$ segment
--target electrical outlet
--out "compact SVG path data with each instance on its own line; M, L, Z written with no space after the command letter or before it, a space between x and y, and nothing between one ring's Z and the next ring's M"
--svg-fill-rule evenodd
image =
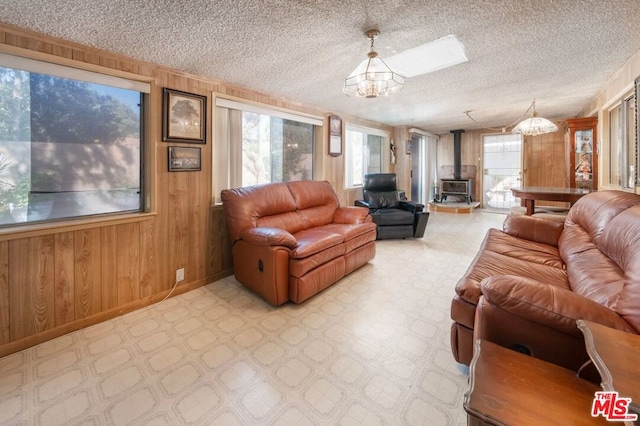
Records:
M176 283L180 282L184 280L184 268L181 268L176 270Z

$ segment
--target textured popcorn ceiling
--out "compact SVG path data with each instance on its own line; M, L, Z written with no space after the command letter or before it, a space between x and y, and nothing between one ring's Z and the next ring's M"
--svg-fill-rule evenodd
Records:
M611 76L640 49L640 0L488 0L466 1L442 0L340 0L220 0L1 0L0 21L151 62L312 105L334 113L352 115L392 125L408 125L439 133L459 128L500 127L511 124L522 116L534 97L539 115L556 120L577 115L593 98ZM382 59L452 33L466 46L468 62L431 73L407 79L406 87L394 97L374 99L349 98L342 93L343 80L365 57L370 43L362 34L371 27L381 30L375 45ZM464 114L469 109L477 125Z

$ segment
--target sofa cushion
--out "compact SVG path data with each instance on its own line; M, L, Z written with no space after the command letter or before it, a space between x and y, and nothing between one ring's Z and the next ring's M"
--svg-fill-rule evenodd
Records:
M310 228L332 223L335 212L339 207L339 201L330 183L326 181L292 181L286 183L296 204L297 209L306 222L305 228Z
M296 248L291 251L290 257L295 259L304 258L324 250L342 243L344 241L344 237L339 234L323 231L314 228L300 231L294 234L297 244Z
M456 286L456 293L463 299L473 304L477 304L480 296L481 296L480 283L484 278L499 275L517 275L541 281L562 288L569 289L566 273L564 269L544 265L513 258L497 253L486 250L482 250L478 254L476 258L465 275Z
M292 233L304 228L301 217L295 213L296 203L287 186L283 183L260 185L224 190L220 194L224 205L225 216L232 240L238 240L242 231L249 228L261 226L282 228ZM291 213L285 219L259 222L261 218L280 215L287 212Z
M334 216L333 223L338 224L349 224L362 223L373 222L369 213L369 209L364 207L340 207L335 211Z
M398 194L396 190L391 191L369 192L366 200L369 204L369 208L380 208L384 209L389 208L395 208L399 206Z
M595 192L583 197L573 205L568 214L565 223L565 229L577 226L584 228L589 235L591 240L596 243L600 235L610 220L625 210L635 205L640 205L640 197L636 194L620 191L602 191ZM568 240L563 233L559 245Z
M553 246L516 237L507 234L496 229L490 229L485 239L484 249L492 251L509 257L558 268L564 269L565 265L560 256L558 249Z
M598 242L598 247L619 266L624 273L621 282L621 286L617 302L613 309L629 323L640 333L640 205L628 209L617 216L607 225Z
M283 212L283 213L260 217L256 221L256 227L275 228L285 229L288 232L293 234L301 230L309 228L310 226L309 222L297 211L290 212Z
M289 272L290 276L299 278L302 277L310 271L332 260L345 254L345 244L338 244L306 257L300 258L290 258L289 267Z
M372 222L365 222L367 223L349 224L330 224L326 225L316 228L318 230L338 234L343 236L344 241L348 241L361 235L369 233L373 230L375 234L376 224Z
M408 211L403 210L399 209L389 208L391 209L382 209L370 212L373 222L380 226L397 225L413 225L414 221L414 214Z

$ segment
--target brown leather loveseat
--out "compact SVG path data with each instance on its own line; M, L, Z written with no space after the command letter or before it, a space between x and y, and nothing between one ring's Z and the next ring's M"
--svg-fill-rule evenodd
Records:
M454 357L459 363L470 364L475 339L485 339L571 369L576 370L588 359L582 334L577 328L575 320L584 319L631 333L640 333L640 195L619 191L600 191L583 196L570 210L564 223L526 216L507 216L502 230L489 229L478 253L465 274L456 285L456 294L451 305L451 345Z
M274 305L281 305L289 300L300 303L336 282L375 257L376 225L372 222L368 209L360 207L340 207L338 198L330 184L325 181L292 181L225 190L221 193L224 211L231 238L234 274L238 281Z

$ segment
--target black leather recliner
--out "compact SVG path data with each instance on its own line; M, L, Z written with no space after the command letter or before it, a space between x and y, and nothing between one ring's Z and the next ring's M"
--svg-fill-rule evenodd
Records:
M369 208L373 221L377 226L377 239L408 238L419 238L423 237L428 219L429 213L424 211L424 205L409 201L399 200L399 193L397 189L396 174L392 173L365 174L363 189L363 200L356 200L355 205Z

